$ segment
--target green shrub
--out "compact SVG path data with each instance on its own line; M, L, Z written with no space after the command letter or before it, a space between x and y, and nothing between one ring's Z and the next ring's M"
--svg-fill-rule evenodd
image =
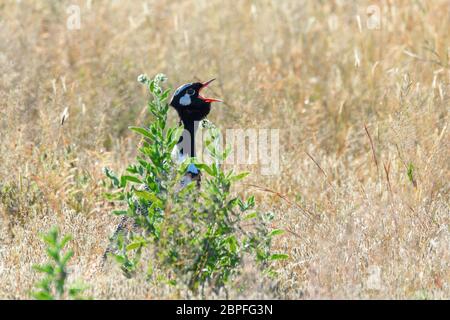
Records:
M85 286L78 283L67 285L66 281L68 275L67 264L73 255L73 251L69 250L63 253L63 250L66 244L71 240L71 236L65 236L59 241L58 231L55 227L42 237L47 245L47 253L51 261L42 265L34 265L33 268L37 271L45 275L43 279L36 285L36 291L31 292L32 297L39 300L72 299L84 299L82 294L85 289Z
M145 263L149 274L156 269L162 271L168 283L185 286L194 291L207 284L217 290L225 286L230 279L240 271L244 256L250 254L265 271L270 271L269 260L286 258L283 254L270 255L271 238L282 230L270 230L269 224L273 218L272 213L262 213L255 209L255 201L253 196L245 200L234 196L231 190L234 183L244 178L248 173L235 174L231 171L224 171L219 163L227 157L229 150L222 151L219 143L220 131L207 121L203 123L208 133L205 145L213 160L213 164L200 163L194 159L187 159L181 166L174 163L171 154L182 132L182 127L167 128L168 101L170 90L163 90L161 86L166 77L159 75L149 81L144 75L138 79L148 86L153 99L147 104L149 112L154 116L154 120L148 128L130 127L143 138L135 164L128 166L127 173L118 178L109 168L104 171L111 181L111 187L116 190L106 195L110 201L118 201L123 209L114 211L114 214L127 216L138 228L116 238L118 251L113 254L127 276L131 275L141 263ZM180 189L180 181L191 162L195 164L203 173L202 183L200 189L194 181ZM147 262L142 261L144 249L151 253Z

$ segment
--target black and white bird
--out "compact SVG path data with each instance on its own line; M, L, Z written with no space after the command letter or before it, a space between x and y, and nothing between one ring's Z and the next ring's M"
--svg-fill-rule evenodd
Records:
M176 162L180 163L189 157L195 157L195 136L200 122L207 117L211 110L211 102L221 102L221 100L212 98L206 98L201 95L201 91L216 79L212 79L203 83L200 82L188 83L181 86L175 91L169 104L177 111L180 122L184 127L185 131L173 153L173 157L175 157ZM106 250L103 255L102 265L105 264L108 254L117 250L115 241L121 232L129 232L133 230L137 231L139 227L130 217L124 216L117 227ZM187 171L180 184L180 188L193 181L200 182L200 172L194 164L190 164ZM147 212L144 207L143 212Z
M176 90L169 104L177 111L181 123L184 127L186 133L181 137L176 149L174 151L174 156L178 162L182 162L188 157L196 157L195 146L195 138L200 122L207 117L211 110L211 102L221 102L221 100L213 98L206 98L201 95L201 91L216 79L212 79L205 82L200 82L188 83L181 86ZM182 182L183 185L192 181L200 179L200 172L192 163L188 168L185 178Z

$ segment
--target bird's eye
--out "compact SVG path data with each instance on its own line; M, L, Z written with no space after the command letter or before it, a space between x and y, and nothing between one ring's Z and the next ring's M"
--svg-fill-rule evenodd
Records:
M186 92L187 94L192 96L193 95L195 94L195 90L193 88L189 88Z

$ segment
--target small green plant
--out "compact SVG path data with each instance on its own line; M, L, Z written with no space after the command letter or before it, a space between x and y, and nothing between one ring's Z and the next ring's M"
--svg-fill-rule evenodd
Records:
M47 245L47 253L50 259L48 263L41 265L34 265L33 268L37 271L45 275L43 279L36 285L36 291L31 292L32 297L39 300L72 299L84 299L82 294L86 287L78 283L70 285L66 283L68 274L67 265L73 254L72 250L63 251L65 246L71 239L71 237L67 235L60 240L57 228L52 228L47 234L43 236L43 239Z
M414 185L412 186L417 187L417 183L415 177L415 168L413 164L413 163L409 162L407 168L407 174L409 181Z
M127 216L142 232L130 231L126 236L122 235L116 239L119 252L113 254L127 276L133 273L142 261L143 250L148 250L151 254L146 270L162 270L168 284L184 285L195 292L207 283L217 290L225 286L233 276L239 273L245 255L250 255L266 271L272 272L269 265L271 260L285 259L287 255L270 253L272 237L283 232L279 230L271 230L270 225L274 217L272 213L262 213L255 209L255 200L253 195L246 200L232 195L232 187L234 183L245 178L247 173L236 174L231 171L224 171L220 164L228 155L230 150L223 151L220 146L220 131L209 122L203 122L208 134L205 145L212 159L212 164L201 163L193 159L188 159L181 165L176 165L172 159L171 153L178 142L182 131L181 127L165 128L169 106L167 102L170 90L163 90L160 85L166 78L159 74L152 81L142 75L138 80L147 85L153 98L148 104L148 109L155 119L148 128L133 127L129 128L144 137L135 163L127 167L127 173L119 178L110 169L105 169L105 173L111 181L111 186L115 191L108 193L107 198L112 201L118 201L122 208L112 213ZM194 181L180 189L180 182L192 162L204 173L200 189Z

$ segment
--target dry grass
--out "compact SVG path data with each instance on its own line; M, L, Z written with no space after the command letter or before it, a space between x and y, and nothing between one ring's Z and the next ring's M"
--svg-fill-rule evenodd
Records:
M257 167L248 167L253 173L249 182L281 194L243 185L239 191L257 193L260 205L277 213L277 226L290 230L276 242L277 248L290 254L290 259L279 264L280 276L277 284L255 279L250 269L237 282L245 291L231 289L231 297L320 298L450 298L450 230L449 226L450 132L448 121L450 98L450 10L448 1L268 1L81 1L81 30L66 29L67 6L76 1L7 1L0 3L0 298L26 298L37 276L30 267L46 258L38 235L54 224L74 236L73 276L91 284L91 294L97 298L176 298L188 295L138 278L126 280L114 266L102 271L97 264L117 221L102 197L102 168L107 165L120 172L133 157L138 138L126 129L130 125L140 125L148 121L143 115L147 92L135 80L138 74L167 73L172 87L197 78L216 76L219 80L212 90L228 104L215 107L210 117L220 128L281 128L281 173L276 176L262 177ZM366 7L375 3L381 10L382 25L380 30L367 29ZM67 107L70 116L61 127L60 116Z

